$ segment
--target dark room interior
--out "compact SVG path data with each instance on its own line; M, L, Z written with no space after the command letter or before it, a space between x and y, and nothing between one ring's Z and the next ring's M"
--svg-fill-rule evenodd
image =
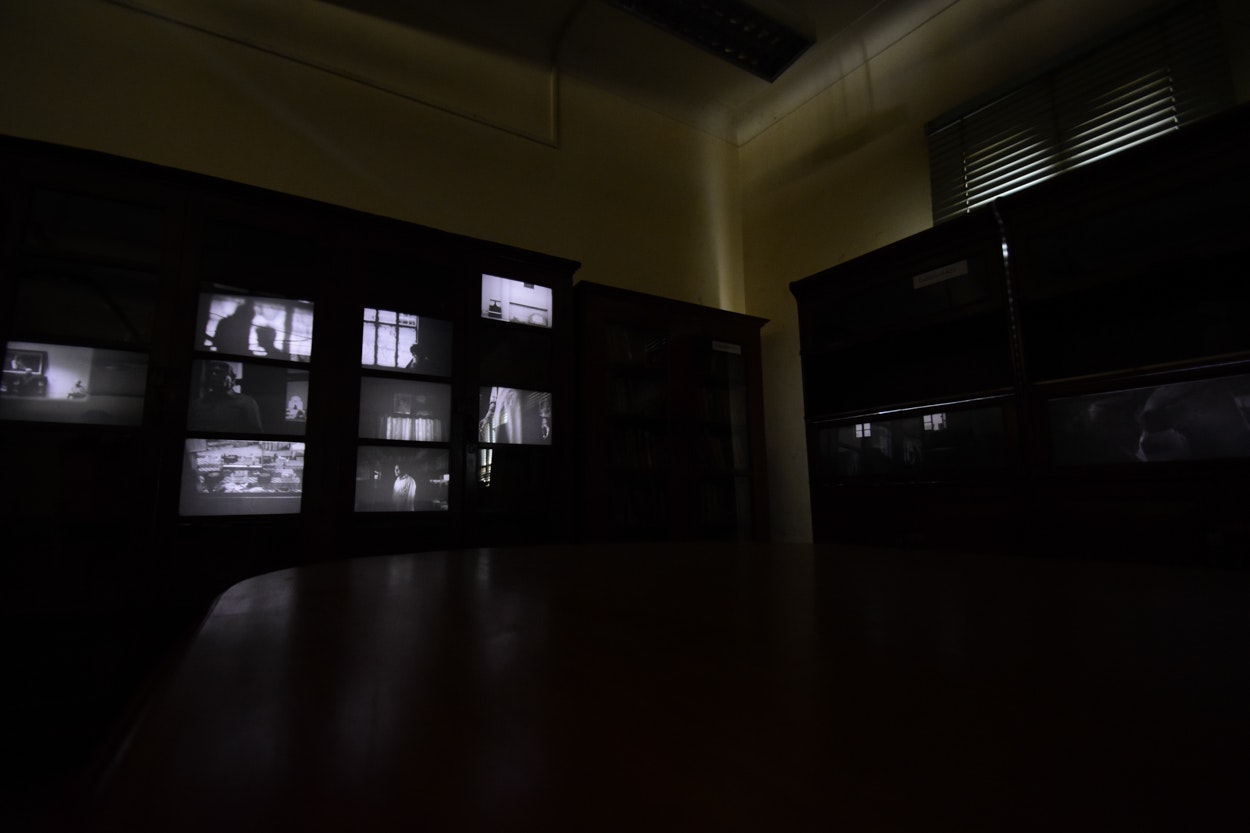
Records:
M11 660L0 824L26 831L361 830L1248 830L1250 571L1250 21L1237 3L1117 1L1102 11L1059 10L1060 0L863 0L858 3L568 0L447 4L317 0L278 20L274 4L57 0L58 11L0 10L0 70L24 81L0 95L0 432L4 655ZM117 37L82 49L105 20Z

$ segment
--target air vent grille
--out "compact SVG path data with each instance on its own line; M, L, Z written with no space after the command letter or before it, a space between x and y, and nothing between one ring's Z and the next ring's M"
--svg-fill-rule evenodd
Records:
M734 0L605 0L609 5L634 15L722 59L771 83L783 73L814 42L795 30L745 3Z

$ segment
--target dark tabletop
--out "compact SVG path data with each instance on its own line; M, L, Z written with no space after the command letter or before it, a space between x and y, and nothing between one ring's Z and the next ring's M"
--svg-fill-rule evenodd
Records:
M350 559L272 573L244 581L220 596L190 646L149 700L101 785L85 829L128 831L620 830L1071 831L1250 829L1250 678L1246 662L1250 620L1250 577L1246 573L786 544L640 544L478 550Z

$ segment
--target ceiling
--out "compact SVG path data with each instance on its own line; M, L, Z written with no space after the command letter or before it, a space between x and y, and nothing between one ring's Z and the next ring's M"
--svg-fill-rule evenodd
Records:
M409 0L321 0L337 6L558 70L561 74L574 77L708 133L736 143L745 142L958 0L750 0L754 8L814 42L771 83L604 0L449 0L445 2L413 2ZM671 0L698 6L701 0Z

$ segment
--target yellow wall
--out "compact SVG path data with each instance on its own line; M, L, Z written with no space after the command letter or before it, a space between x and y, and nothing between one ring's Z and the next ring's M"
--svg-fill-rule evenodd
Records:
M1148 3L1144 0L961 0L739 149L571 79L530 67L509 67L496 56L470 62L461 46L428 40L419 56L405 56L390 30L329 4L302 4L314 13L299 26L266 16L279 0L0 0L0 133L98 150L239 181L577 260L584 264L577 277L763 316L770 476L776 539L810 539L796 317L788 283L931 225L924 122ZM451 63L457 71L439 75L428 68ZM237 37L241 19L257 40ZM136 9L145 4L182 22Z
M458 78L458 90L441 77L403 77L393 68L347 63L343 74L320 69L315 38L246 44L230 39L232 20L207 20L209 32L103 0L4 0L0 13L0 133L99 150L256 185L577 260L585 264L577 277L741 310L741 221L736 194L736 148L572 80L531 70L535 83L512 85L520 106L503 97L474 100L464 115L441 108L447 97L492 89L507 66L484 59L479 79ZM369 18L345 16L337 21L343 43L364 40ZM151 4L186 17L215 3L172 1ZM345 75L362 72L384 83L373 85ZM255 48L274 43L291 55ZM550 136L542 136L541 120L552 120Z

